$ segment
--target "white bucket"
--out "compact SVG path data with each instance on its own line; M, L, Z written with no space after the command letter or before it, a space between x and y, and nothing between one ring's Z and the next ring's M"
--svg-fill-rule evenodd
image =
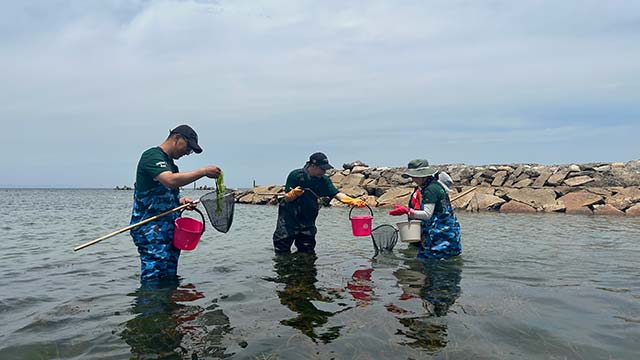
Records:
M397 225L399 232L400 240L403 242L413 243L421 241L421 220L410 220L412 221L399 222Z

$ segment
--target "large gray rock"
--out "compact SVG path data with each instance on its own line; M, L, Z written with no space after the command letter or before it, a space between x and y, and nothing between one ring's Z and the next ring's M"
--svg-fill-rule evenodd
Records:
M640 204L637 204L627 209L625 213L626 213L627 216L640 216Z
M630 187L628 188L624 188L619 191L614 195L606 199L606 203L611 205L615 207L620 210L624 210L630 207L636 203L640 202L640 189L635 187Z
M586 184L590 182L594 181L594 179L586 175L582 175L564 180L564 183L569 186L578 186Z
M556 186L561 184L567 176L569 172L569 171L565 169L562 169L552 175L547 179L547 183L552 186Z
M341 186L357 186L361 185L365 178L364 174L352 173L347 176L340 182Z
M602 204L600 205L595 205L593 210L594 214L599 215L624 216L626 212L621 211L614 207L608 204Z
M364 195L368 195L368 193L366 190L359 186L352 185L348 185L340 188L340 191L351 197L355 198L360 197Z
M497 187L502 186L506 179L508 175L506 171L498 171L494 176L493 180L491 184L493 186Z
M579 191L577 192L572 192L559 198L558 201L564 204L566 208L566 213L571 213L575 210L595 204L603 202L603 196L595 194L585 191Z
M500 206L500 212L505 213L535 213L536 209L526 204L516 201L512 200Z
M533 183L531 187L538 188L542 188L545 184L552 174L553 173L549 170L543 169L540 173L540 174Z
M549 206L555 203L556 199L556 194L554 190L545 188L539 189L524 188L522 189L506 189L506 197L511 200L515 200L533 207L537 210L542 210L545 206Z
M359 160L354 161L349 163L344 163L343 165L343 169L346 169L350 170L357 166L369 167L368 166L368 165L363 162Z
M378 206L383 207L391 207L397 204L405 206L408 202L410 196L414 189L411 187L396 187L388 190L377 199Z
M496 196L487 194L479 193L476 192L468 205L467 210L475 212L480 211L493 210L497 210L505 201L505 200Z

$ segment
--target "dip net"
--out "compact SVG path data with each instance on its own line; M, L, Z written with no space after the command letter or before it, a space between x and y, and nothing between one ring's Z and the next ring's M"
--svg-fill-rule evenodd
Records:
M233 191L226 189L223 183L223 177L222 172L216 180L216 191L205 194L200 199L200 201L204 206L210 221L213 227L220 232L227 233L232 225L234 214L235 200Z
M371 232L371 236L375 251L374 257L383 251L390 252L396 244L398 239L398 229L391 225L385 224L375 227Z

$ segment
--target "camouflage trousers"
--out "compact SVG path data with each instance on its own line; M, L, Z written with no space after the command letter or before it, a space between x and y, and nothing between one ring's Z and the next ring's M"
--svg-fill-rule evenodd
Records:
M444 259L459 255L462 250L460 239L460 225L451 207L447 207L441 214L435 214L430 220L422 222L422 229L424 240L418 254L418 258L440 259Z
M174 224L169 221L155 221L132 230L131 235L140 255L141 267L140 280L143 282L176 276L180 250L174 247L172 243Z

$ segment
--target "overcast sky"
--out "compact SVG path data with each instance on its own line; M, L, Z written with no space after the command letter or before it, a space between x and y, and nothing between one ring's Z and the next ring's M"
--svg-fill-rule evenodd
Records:
M335 166L358 159L372 166L404 166L411 158L425 158L435 164L453 163L480 164L519 162L553 164L640 159L638 135L640 130L640 1L450 1L244 1L23 0L2 2L0 12L0 119L2 126L0 186L106 187L133 185L137 160L145 149L162 143L169 129L186 122L198 132L204 152L177 161L183 171L213 163L222 167L229 187L250 186L254 178L258 184L283 183L289 171L303 165L311 152L324 151Z

